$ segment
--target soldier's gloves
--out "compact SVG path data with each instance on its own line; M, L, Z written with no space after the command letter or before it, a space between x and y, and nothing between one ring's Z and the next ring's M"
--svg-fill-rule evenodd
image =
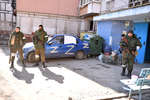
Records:
M139 50L140 48L140 46L136 46L136 50Z

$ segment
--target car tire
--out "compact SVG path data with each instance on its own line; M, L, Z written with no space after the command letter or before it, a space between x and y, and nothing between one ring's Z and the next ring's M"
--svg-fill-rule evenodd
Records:
M35 52L33 51L29 53L27 57L27 61L32 63L36 61L35 58Z
M83 51L77 51L75 55L75 58L80 60L81 59L87 58L86 57L86 56Z

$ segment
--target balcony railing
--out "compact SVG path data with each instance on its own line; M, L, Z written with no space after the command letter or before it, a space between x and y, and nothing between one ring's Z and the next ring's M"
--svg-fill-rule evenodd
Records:
M80 4L79 7L81 8L89 4L90 3L95 2L96 3L100 3L102 1L100 0L80 0Z
M99 0L89 0L91 1L86 4L81 6L80 7L80 16L84 16L89 15L87 16L92 15L99 14L100 12L101 3L97 1L101 1Z
M145 5L150 4L150 0L129 0L129 7L137 7Z

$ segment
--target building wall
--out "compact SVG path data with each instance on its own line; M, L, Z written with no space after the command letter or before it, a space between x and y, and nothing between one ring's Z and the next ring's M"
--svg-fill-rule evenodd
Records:
M80 15L83 15L88 14L88 5L87 5L82 8L80 8Z
M89 31L90 27L90 24L88 19L83 19L81 23L80 30L80 32L85 32Z
M15 1L17 2L17 11L22 12L34 12L45 13L52 14L65 15L74 16L78 16L78 10L79 4L79 0L42 0L44 1L40 0L19 0Z
M40 24L44 25L45 29L48 33L49 34L77 34L80 32L87 30L86 20L83 19L79 17L79 1L81 0L43 0L45 1L37 0L17 0L17 25L21 27L23 32L28 34L35 31L37 28L39 24Z
M11 30L12 18L12 11L11 2L8 0L4 1L0 0L0 30L9 30L10 31Z
M107 13L113 11L120 10L121 9L128 8L128 6L129 0L102 0L101 3L102 3L101 6L101 13ZM111 3L108 3L109 2Z
M0 45L7 45L8 43L9 36L12 30L13 23L14 25L15 23L14 24L12 20L12 16L14 21L16 19L13 17L11 4L11 0L0 0Z
M128 8L129 0L115 0L114 7L113 11L114 10L118 10L126 8Z
M43 15L45 14L33 13L18 13L17 16L17 25L21 27L21 30L25 33L29 34L33 32L38 29L38 25L41 24L45 27L45 29L48 33L49 34L78 34L80 31L85 29L85 21L81 19L78 17L59 16L54 16L50 14L47 14ZM81 26L82 24L82 28Z
M83 6L80 6L80 16L88 14L93 14L91 13L99 14L100 12L100 8L101 10L100 6L101 8L100 2L91 2L93 1L90 2L87 4Z

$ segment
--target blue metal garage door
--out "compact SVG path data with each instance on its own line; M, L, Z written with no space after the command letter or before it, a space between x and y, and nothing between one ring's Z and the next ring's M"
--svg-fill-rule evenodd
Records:
M136 59L139 64L143 64L144 62L146 50L146 45L147 45L146 41L147 43L148 29L148 23L146 22L142 22L138 23L135 23L134 26L134 33L138 36L136 37L141 37L140 42L141 40L142 46L142 48L138 51L138 55L137 55Z

